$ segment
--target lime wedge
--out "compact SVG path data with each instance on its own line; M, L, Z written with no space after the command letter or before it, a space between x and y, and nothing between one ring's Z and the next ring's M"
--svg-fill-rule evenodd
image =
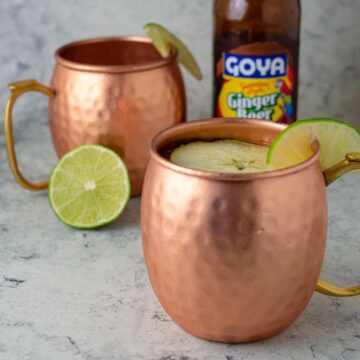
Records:
M124 209L130 197L130 183L127 169L124 163L118 155L110 149L97 145L84 145L70 151L66 154L61 159L52 172L49 183L49 199L51 206L55 213L62 222L73 227L87 229L94 229L109 223L119 216Z
M151 39L155 47L163 57L168 57L172 49L175 49L178 53L178 60L196 79L201 80L202 76L200 68L197 62L192 54L181 40L172 33L159 24L153 23L149 23L144 26L144 30Z
M303 120L293 123L280 133L273 142L267 155L267 163L277 168L285 168L303 162L312 156L313 152L311 145L316 138L320 145L321 156L320 157L320 163L323 170L327 169L344 159L346 154L351 152L360 151L360 134L358 130L347 123L339 120L323 118L315 119Z

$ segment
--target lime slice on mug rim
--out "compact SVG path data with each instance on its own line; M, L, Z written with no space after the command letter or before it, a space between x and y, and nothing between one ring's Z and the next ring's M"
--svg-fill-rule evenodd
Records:
M181 40L168 30L162 26L158 24L154 23L149 23L144 26L145 31L152 41L154 46L159 52L162 57L166 57L170 55L173 48L178 52L178 60L188 71L188 72L198 80L202 80L202 76L200 68L196 60L185 44Z
M360 151L360 132L356 128L349 124L339 120L328 118L318 118L314 119L300 120L288 126L275 138L270 147L267 156L267 163L276 168L286 168L305 161L313 155L312 142L316 139L320 145L320 164L323 170L328 169L344 159L346 154L352 152Z
M48 194L51 207L59 219L65 224L76 228L87 229L94 229L107 224L116 219L122 212L126 206L130 197L131 190L129 177L127 169L123 161L114 151L99 145L83 145L70 151L63 156L52 172L49 182L49 190Z

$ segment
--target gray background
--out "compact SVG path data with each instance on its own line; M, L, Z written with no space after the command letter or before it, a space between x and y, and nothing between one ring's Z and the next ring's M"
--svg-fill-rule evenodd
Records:
M147 22L159 22L173 31L187 43L201 65L204 75L203 81L199 82L191 78L183 71L186 83L188 103L188 120L211 116L212 89L212 0L29 0L0 0L0 110L2 114L9 91L6 86L10 82L32 77L45 84L49 84L54 63L54 51L63 44L79 39L107 35L144 34L142 27ZM299 118L326 116L338 118L349 121L360 127L360 28L360 0L302 0L302 20L299 103ZM14 130L19 156L19 161L26 174L47 175L56 160L47 123L47 99L41 94L29 93L19 99L14 109ZM0 136L0 160L6 162L3 135L1 131ZM10 176L6 167L5 176Z
M207 117L211 114L211 25L212 0L60 0L0 0L0 105L4 104L7 94L6 84L11 81L33 77L46 84L50 82L51 72L54 64L53 51L63 44L78 39L102 35L143 34L142 27L146 22L152 21L161 23L171 29L183 39L194 53L201 65L205 78L200 84L186 76L189 104L188 119ZM301 47L300 117L331 116L355 122L360 126L360 103L358 99L360 92L360 0L302 0L303 7ZM46 100L40 100L42 113L36 112L36 108L31 111L31 118L45 117ZM32 100L24 99L24 103Z

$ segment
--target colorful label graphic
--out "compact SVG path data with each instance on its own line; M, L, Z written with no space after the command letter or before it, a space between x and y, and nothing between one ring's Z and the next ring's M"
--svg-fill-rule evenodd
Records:
M288 57L286 53L282 54L262 56L256 55L240 55L228 53L223 53L222 86L218 100L218 115L222 117L243 117L285 122L288 123L292 122L293 110L292 98L293 82L293 75L292 70L288 62Z

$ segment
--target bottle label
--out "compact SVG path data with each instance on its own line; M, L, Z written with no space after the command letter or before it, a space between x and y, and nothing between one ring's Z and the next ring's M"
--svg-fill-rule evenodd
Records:
M288 60L288 55L284 53L273 55L241 55L229 53L223 53L223 57L221 62L222 82L220 93L218 99L217 110L219 117L237 117L262 119L288 123L292 122L293 116L293 105L292 101L293 85L293 73Z

